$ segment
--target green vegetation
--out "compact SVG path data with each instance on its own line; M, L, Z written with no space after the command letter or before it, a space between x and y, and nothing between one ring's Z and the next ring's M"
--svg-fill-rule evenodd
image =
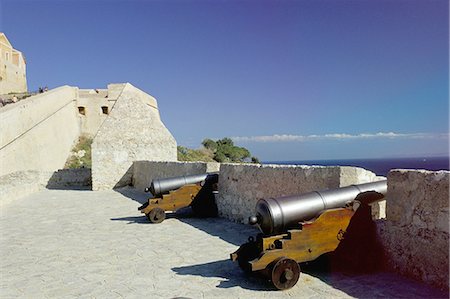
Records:
M77 144L73 148L70 156L66 162L65 167L70 169L77 168L83 168L81 167L91 168L92 163L91 158L91 146L93 139L87 136L84 135L80 136Z
M233 142L230 138L225 138L215 141L210 139L206 139L202 141L203 148L195 150L186 148L182 146L178 146L178 161L199 161L210 162L214 161L219 162L237 162L241 163L243 162L260 163L257 157L252 157L250 152L246 148L242 147L235 146Z
M182 146L178 146L177 149L177 153L178 161L196 161L213 162L215 161L212 157L211 153L206 149L202 149L196 150L187 148Z

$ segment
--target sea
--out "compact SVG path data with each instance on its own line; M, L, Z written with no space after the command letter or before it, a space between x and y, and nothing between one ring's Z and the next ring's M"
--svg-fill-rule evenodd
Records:
M363 168L371 171L380 176L386 176L391 169L417 169L434 170L449 170L449 156L443 156L441 157L426 157L404 158L388 158L366 159L354 159L332 160L311 160L279 161L273 161L263 162L263 164L299 165L310 165L333 166L354 166Z

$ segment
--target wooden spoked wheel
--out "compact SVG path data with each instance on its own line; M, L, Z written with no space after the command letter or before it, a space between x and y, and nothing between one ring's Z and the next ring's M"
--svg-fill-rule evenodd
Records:
M147 214L147 218L148 218L150 222L155 223L161 223L165 218L166 217L165 212L163 209L159 208L154 208Z
M288 289L293 287L297 282L299 278L300 274L300 267L298 263L294 260L288 258L282 257L275 261L271 273L271 280L273 284L277 289L282 290Z

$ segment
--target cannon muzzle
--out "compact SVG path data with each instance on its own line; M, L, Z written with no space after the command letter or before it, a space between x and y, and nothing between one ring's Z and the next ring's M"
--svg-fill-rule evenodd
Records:
M372 200L378 200L384 197L387 192L387 181L383 180L375 182L356 185L330 190L312 192L299 195L288 196L277 198L262 199L257 202L256 209L256 215L249 218L249 224L258 224L262 232L268 235L280 233L297 226L299 222L311 220L316 217L324 211L330 209L343 207L352 202L356 199L361 200L365 198Z
M157 179L153 180L149 188L146 188L146 191L150 191L155 197L164 194L188 184L195 184L207 180L212 182L210 183L217 183L218 179L218 173L207 173L203 174L173 177Z

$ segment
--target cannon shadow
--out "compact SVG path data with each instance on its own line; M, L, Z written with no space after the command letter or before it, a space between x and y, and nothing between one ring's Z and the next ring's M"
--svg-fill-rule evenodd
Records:
M274 290L274 288L265 280L255 276L246 274L234 263L230 260L221 260L208 263L181 267L175 267L170 270L174 271L178 275L193 275L212 278L223 278L224 280L220 281L219 285L215 286L218 288L230 288L238 286L242 288L251 290L268 291Z
M127 225L128 224L135 224L133 223L140 224L159 225L159 223L152 223L148 220L146 216L142 214L141 216L132 216L116 218L110 218L111 221L128 221ZM166 219L177 218L178 218L177 213L166 213Z
M150 197L152 197L151 193L146 193L129 186L113 189L114 191L119 193L126 197L131 199L141 204L143 204L147 202Z
M218 237L223 240L229 243L234 245L239 246L248 241L248 238L251 236L255 237L260 231L255 227L238 223L235 223L223 218L207 218L185 217L180 217L179 220L196 228L205 232L210 235Z

